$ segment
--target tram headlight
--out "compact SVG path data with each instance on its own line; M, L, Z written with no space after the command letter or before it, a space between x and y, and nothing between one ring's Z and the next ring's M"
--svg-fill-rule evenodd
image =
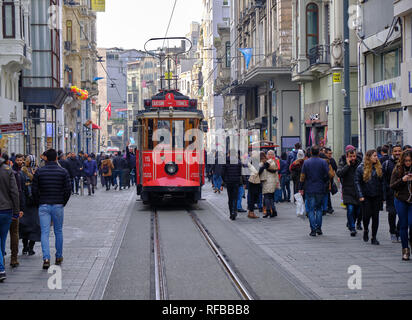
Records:
M176 174L178 170L178 166L173 162L171 162L165 165L165 172L169 175L174 175Z

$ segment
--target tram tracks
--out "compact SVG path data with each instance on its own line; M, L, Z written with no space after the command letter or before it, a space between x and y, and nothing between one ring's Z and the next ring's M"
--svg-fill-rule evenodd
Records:
M198 217L196 213L189 209L184 209L184 211L193 223L193 225L199 233L207 246L212 252L222 270L230 281L237 293L240 299L245 300L253 300L257 298L257 296L250 287L241 275L232 264L226 254L221 248L218 243L213 237ZM157 300L169 300L166 272L166 264L163 250L162 241L159 224L159 214L157 208L152 208L152 246L154 282L154 295Z

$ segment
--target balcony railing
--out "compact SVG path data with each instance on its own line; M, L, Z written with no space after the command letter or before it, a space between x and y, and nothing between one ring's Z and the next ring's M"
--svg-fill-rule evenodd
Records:
M321 64L330 64L330 46L328 45L318 45L318 46L311 48L308 55L309 63L312 67L312 65Z

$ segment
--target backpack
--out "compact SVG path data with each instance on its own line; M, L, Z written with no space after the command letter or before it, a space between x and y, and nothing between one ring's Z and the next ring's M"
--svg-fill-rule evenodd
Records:
M108 174L109 172L109 167L107 165L103 165L102 169L102 173L104 174Z

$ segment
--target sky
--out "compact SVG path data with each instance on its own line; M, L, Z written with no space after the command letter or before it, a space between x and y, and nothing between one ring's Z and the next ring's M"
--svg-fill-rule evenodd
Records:
M121 47L125 49L139 49L143 50L145 42L150 38L159 37L164 37L168 24L175 0L106 0L106 12L97 12L97 43L99 48ZM190 31L190 23L193 21L201 22L202 12L202 0L177 0L176 6L169 30L168 36L184 36Z

